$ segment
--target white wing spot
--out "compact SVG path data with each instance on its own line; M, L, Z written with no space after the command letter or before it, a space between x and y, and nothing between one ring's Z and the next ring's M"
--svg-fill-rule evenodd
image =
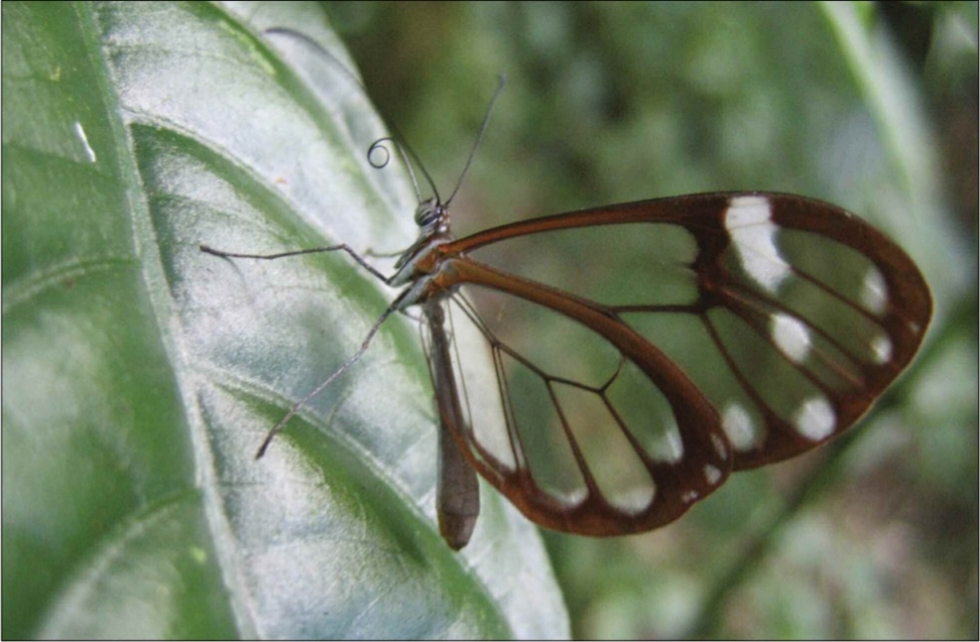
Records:
M694 490L689 490L682 493L680 497L681 501L686 504L694 503L699 497L699 493Z
M775 243L776 225L772 223L770 203L765 196L733 196L725 215L724 224L730 235L734 248L745 271L763 287L771 292L775 292L791 271L790 267L780 255Z
M618 493L613 497L608 498L608 501L623 511L632 514L639 514L646 510L653 502L655 492L653 487L636 487L627 491Z
M892 355L893 347L892 343L888 337L884 335L880 335L871 340L871 346L876 364L885 364L891 359Z
M728 449L723 439L719 435L712 433L710 436L712 443L718 455L721 460L727 460L729 454Z
M830 403L824 397L815 397L804 403L797 414L794 421L796 429L803 437L812 441L820 441L832 434L836 425L836 415Z
M747 451L756 446L756 431L748 411L738 403L732 402L727 405L723 411L722 426L730 442L737 451Z
M671 464L675 464L681 461L684 455L684 447L679 428L676 423L676 420L671 416L669 420L670 425L666 426L664 430L654 441L648 449L653 459Z
M879 270L873 265L869 270L865 277L860 297L862 302L868 310L875 314L880 315L885 311L886 305L888 299L887 286L883 276Z
M672 464L678 462L683 458L684 452L683 442L680 435L679 429L675 429L667 432L667 442L670 454L669 460Z
M703 469L706 481L713 486L721 479L722 473L717 467L710 465L705 465Z
M773 339L778 347L794 362L801 363L805 361L812 347L812 341L807 327L798 319L782 313L773 314L770 329Z
M547 491L549 495L565 506L570 507L576 507L582 504L587 498L589 494L586 488L578 488L568 491Z

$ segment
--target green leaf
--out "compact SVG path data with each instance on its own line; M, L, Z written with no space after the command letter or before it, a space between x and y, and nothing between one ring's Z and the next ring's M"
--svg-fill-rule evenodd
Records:
M200 242L229 251L263 253L346 242L359 251L392 252L411 244L414 198L401 168L372 169L364 153L385 131L363 93L335 62L299 39L264 33L270 27L289 27L308 35L353 68L316 4L4 3L3 8L3 607L3 637L321 637L567 637L567 617L537 532L497 495L484 493L485 510L471 545L459 556L445 546L434 527L435 422L426 368L411 319L388 320L362 360L305 406L261 461L253 456L270 426L353 354L393 294L343 255L321 254L277 261L224 260L199 252Z

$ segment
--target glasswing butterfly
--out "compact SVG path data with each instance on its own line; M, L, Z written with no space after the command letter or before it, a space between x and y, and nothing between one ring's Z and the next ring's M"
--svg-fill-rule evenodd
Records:
M225 252L202 245L201 250L225 258L269 259L340 250L388 285L403 287L350 359L285 415L260 446L258 457L298 409L357 361L388 316L416 306L422 309L425 343L440 423L437 504L441 535L454 550L467 545L479 514L478 472L536 524L560 531L593 536L623 535L657 528L673 521L721 485L731 472L786 460L835 438L854 424L914 358L929 325L932 307L929 289L916 265L896 244L861 219L834 205L801 196L761 192L729 192L692 195L607 206L508 224L455 240L450 231L449 199L421 199L415 213L420 237L397 260L395 273L386 277L346 244L267 255ZM603 257L629 255L634 268L628 283L609 274ZM467 345L481 344L494 370L481 369L455 348L464 335ZM294 31L268 30L298 38L323 51L317 43ZM511 270L514 255L532 256L530 264ZM575 268L555 271L548 266L571 259ZM399 141L398 152L415 155Z

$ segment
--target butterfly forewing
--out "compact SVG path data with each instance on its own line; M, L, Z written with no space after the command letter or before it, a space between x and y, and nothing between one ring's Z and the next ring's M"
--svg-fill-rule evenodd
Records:
M732 470L778 461L813 448L851 426L913 357L932 314L928 290L916 267L897 246L862 221L831 205L794 196L767 194L711 194L622 205L524 222L493 229L441 247L440 286L456 293L440 303L447 309L446 331L450 339L465 338L466 346L480 345L495 371L486 373L452 352L456 391L463 410L454 435L472 464L534 521L551 528L584 534L607 535L645 530L667 523L719 486ZM521 257L519 275L505 271Z

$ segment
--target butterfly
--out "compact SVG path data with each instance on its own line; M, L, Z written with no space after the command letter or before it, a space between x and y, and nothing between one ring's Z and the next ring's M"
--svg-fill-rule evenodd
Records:
M536 524L559 531L592 536L624 535L658 528L674 521L721 486L732 472L778 462L804 453L836 437L852 426L910 363L924 338L933 311L928 285L915 264L900 247L860 218L834 205L802 196L763 192L725 192L683 196L607 206L512 223L456 240L450 230L449 200L422 199L415 212L419 239L399 256L393 275L384 275L346 244L267 255L226 252L202 245L201 250L225 258L267 259L340 250L389 286L403 287L350 359L290 411L261 444L259 456L298 409L360 359L383 322L392 314L419 307L440 427L437 502L440 533L457 550L468 544L480 510L477 472ZM608 268L613 256L629 261L629 279ZM515 270L515 257L531 257Z

